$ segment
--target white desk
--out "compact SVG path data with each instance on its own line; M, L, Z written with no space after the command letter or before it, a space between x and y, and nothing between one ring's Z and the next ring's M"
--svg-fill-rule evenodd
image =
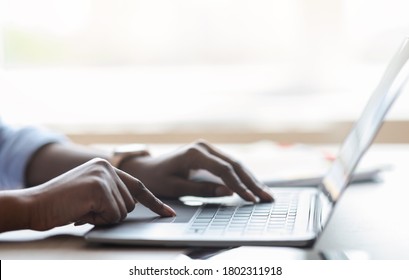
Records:
M404 146L378 148L371 152L365 160L373 158L380 159L394 164L393 171L385 172L380 183L351 186L346 192L337 206L334 214L325 232L315 246L316 249L355 249L367 251L372 259L409 259L409 203L408 199L409 193L409 185L408 181L409 171L409 146Z
M409 185L407 177L409 173L409 145L402 145L398 146L375 146L364 159L364 163L372 162L379 163L394 163L394 169L382 174L382 182L350 186L337 206L334 214L322 236L312 249L321 250L333 249L338 250L362 250L367 252L372 259L409 259L409 220L406 215L409 211ZM154 248L103 246L88 245L81 236L91 227L87 226L77 227L71 225L42 233L30 231L11 232L0 234L0 259L146 259L173 259L187 250L184 248ZM253 161L252 168L256 168ZM260 166L260 170L266 167ZM19 241L10 241L14 239ZM245 154L242 159L246 158Z

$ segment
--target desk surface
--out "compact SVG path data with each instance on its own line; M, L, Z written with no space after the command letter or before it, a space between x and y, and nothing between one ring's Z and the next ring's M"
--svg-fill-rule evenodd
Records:
M349 187L335 209L334 214L324 232L313 248L317 250L361 250L367 252L371 259L409 259L409 219L405 218L409 210L407 199L409 192L409 187L406 181L409 173L409 167L406 163L409 156L409 145L374 146L366 156L363 163L388 164L393 164L393 169L382 174L380 182L354 185ZM106 246L99 246L87 244L82 237L84 233L90 229L88 225L77 227L69 225L46 232L19 231L0 234L0 259L146 259L173 259L186 252L187 248L153 248ZM256 172L254 163L253 168Z

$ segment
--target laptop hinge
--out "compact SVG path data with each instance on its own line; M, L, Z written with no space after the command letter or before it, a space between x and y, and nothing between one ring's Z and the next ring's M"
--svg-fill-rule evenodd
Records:
M326 224L332 211L333 205L328 199L322 192L317 193L317 194L315 198L317 202L316 212L315 219L315 228L318 232L322 231Z
M321 215L323 208L322 202L319 198L319 192L314 195L313 200L312 198L313 203L311 203L311 211L313 211L312 219L311 223L312 225L310 229L312 228L314 231L315 232L320 232L322 229L322 215Z

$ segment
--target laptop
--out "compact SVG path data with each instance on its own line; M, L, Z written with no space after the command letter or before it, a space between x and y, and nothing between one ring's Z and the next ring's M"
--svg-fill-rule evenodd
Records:
M371 144L380 128L389 109L400 93L409 75L409 38L407 38L392 59L383 76L360 117L341 146L338 155L331 165L318 187L274 187L273 192L276 201L269 203L260 203L252 204L244 201L236 195L220 198L203 199L188 197L165 202L176 210L178 216L169 218L161 218L143 206L139 204L135 208L121 224L104 227L95 227L86 234L86 240L90 242L116 244L155 246L181 246L222 247L250 245L286 246L301 247L310 246L316 241L328 223L335 206L350 182L353 173L360 160Z

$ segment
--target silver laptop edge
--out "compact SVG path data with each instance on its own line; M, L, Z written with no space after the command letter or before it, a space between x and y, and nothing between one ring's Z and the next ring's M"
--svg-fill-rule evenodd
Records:
M374 140L382 125L384 119L390 108L401 92L405 84L409 78L409 38L405 38L401 46L391 60L378 85L353 128L344 141L335 160L324 177L320 185L321 193L319 200L323 208L322 218L319 226L323 228L326 224L332 212L332 209L349 183L352 175L360 160L366 152Z

